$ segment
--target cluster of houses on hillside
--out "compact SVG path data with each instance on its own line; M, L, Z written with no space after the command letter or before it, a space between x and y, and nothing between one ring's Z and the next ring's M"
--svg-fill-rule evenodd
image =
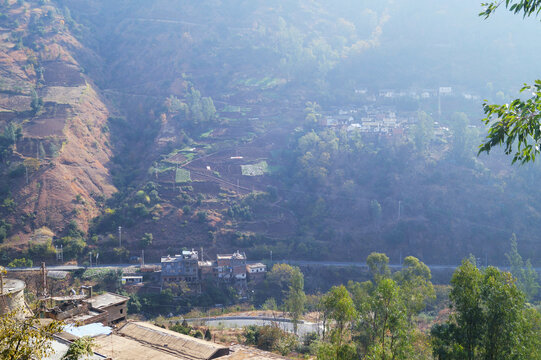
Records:
M451 87L447 86L443 86L445 87L418 89L419 90L409 89L393 89L395 88L380 89L376 91L372 91L367 88L358 88L354 90L355 94L363 96L365 100L375 102L379 98L393 99L406 98L417 100L448 96L451 97L460 97L469 100L480 100L479 96L467 91L457 91Z
M327 127L344 129L349 132L357 131L367 136L384 136L390 138L400 139L408 134L408 130L417 122L419 114L415 111L405 111L397 112L395 108L391 106L377 106L366 105L359 107L344 108L329 112L322 117L321 125ZM434 122L434 135L438 138L444 140L450 133L449 128L441 126L438 122Z
M479 96L464 92L460 93L455 91L450 87L442 87L435 89L424 89L419 91L409 90L384 89L372 93L367 89L356 89L355 93L361 95L366 101L366 105L359 106L345 107L324 112L320 125L326 127L341 128L351 132L359 132L366 136L383 136L389 138L399 139L408 135L408 131L417 121L419 115L417 111L397 111L394 106L374 104L378 98L387 99L398 99L403 98L416 99L438 99L438 111L441 115L441 99L447 97L460 97L466 100L479 100ZM449 129L434 122L434 134L436 139L443 140L450 135Z
M202 255L193 249L182 251L179 255L161 257L161 282L162 286L172 283L178 283L183 282L187 284L190 289L197 289L200 293L202 282L206 279L213 279L219 282L227 283L232 285L240 291L245 290L248 281L258 282L264 278L266 271L266 265L261 263L247 264L246 254L238 251L231 254L217 254L215 260L204 260Z

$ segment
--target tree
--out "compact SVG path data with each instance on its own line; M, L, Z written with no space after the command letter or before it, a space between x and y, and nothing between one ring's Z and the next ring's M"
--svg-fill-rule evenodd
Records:
M406 257L402 270L391 275L388 263L389 259L385 254L373 253L367 257L367 263L374 280L361 283L351 282L347 284L360 319L355 325L355 338L359 344L358 351L368 359L412 359L417 352L422 349L417 341L418 336L416 333L412 317L425 307L426 300L434 297L435 293L431 281L431 274L429 268L415 257Z
M153 234L151 233L145 233L142 237L140 242L141 246L141 247L145 248L152 244L153 240Z
M306 106L304 111L305 113L305 122L307 126L307 127L311 128L319 125L319 122L321 118L321 114L320 113L321 109L318 103L316 102L309 102L311 101L305 103Z
M2 315L0 318L0 359L9 360L19 360L42 359L48 356L52 352L51 341L55 333L62 331L62 327L61 323L54 321L44 326L38 325L40 319L35 316L21 319L16 311Z
M92 338L86 336L75 340L71 343L67 353L63 356L62 360L77 360L81 359L84 355L93 355L93 349L94 343Z
M413 256L409 256L404 259L402 270L396 273L394 277L401 289L401 293L407 310L409 319L414 315L418 314L425 308L427 299L435 299L435 291L432 283L431 282L431 271L426 265Z
M541 80L536 80L533 85L524 85L520 92L532 94L530 98L524 99L515 99L511 103L501 105L484 103L483 109L486 116L483 120L485 124L490 126L487 136L479 148L479 154L484 152L489 153L494 147L503 146L507 155L513 155L512 163L518 162L523 163L534 161L540 150L539 144L541 140L541 113L539 109L541 105ZM488 18L502 5L507 9L515 14L521 14L525 17L536 16L541 12L541 2L537 0L499 0L483 4L485 9L478 15Z
M533 268L529 258L525 265L520 254L518 252L518 242L515 234L513 234L510 240L511 242L511 248L510 252L505 254L509 262L511 274L517 279L517 285L520 290L524 292L528 300L531 300L537 294L539 289L538 276L537 272Z
M291 281L286 301L286 307L292 318L294 330L295 335L297 331L298 322L300 318L304 311L304 305L306 300L306 296L304 292L304 278L302 273L298 267L293 267L294 270L291 277Z
M472 157L475 152L474 148L478 138L478 133L477 129L469 127L469 120L466 114L461 112L457 112L452 115L451 129L453 137L452 154L456 160L464 160Z
M377 253L373 252L368 256L366 261L375 282L377 283L384 278L390 277L390 269L388 265L389 259L385 254L381 253Z
M351 296L346 287L342 286L335 286L326 294L322 297L320 305L324 316L324 322L323 326L325 327L330 323L326 320L333 320L335 325L331 332L330 342L325 342L320 345L318 349L317 356L318 360L331 360L335 359L344 360L352 360L357 358L357 353L355 348L351 343L345 342L348 336L347 330L350 325L356 318L357 313ZM323 340L325 340L325 331L323 335Z
M380 227L379 226L381 219L382 212L382 208L380 204L377 200L371 200L370 205L370 213L376 227Z
M361 311L359 327L366 329L368 342L364 344L368 359L411 359L413 351L412 339L412 327L408 321L407 309L400 292L400 288L395 281L389 278L385 278L378 282L361 305Z
M339 346L341 345L345 337L345 330L348 324L356 318L357 314L353 301L348 291L345 286L341 285L332 287L328 293L324 295L321 301L323 311L325 317L335 321L336 326L331 335L331 341Z
M444 324L434 326L432 330L433 344L433 354L440 359L465 359L469 360L482 359L492 360L499 359L541 359L541 354L537 348L541 331L539 324L539 314L536 315L526 304L524 295L517 287L510 273L503 272L491 266L482 271L477 268L474 261L468 259L463 261L461 266L456 270L451 281L452 289L450 295L453 312L449 320Z
M418 119L413 132L413 139L417 150L423 152L426 150L429 144L432 140L434 135L434 120L426 113L421 110L418 114Z

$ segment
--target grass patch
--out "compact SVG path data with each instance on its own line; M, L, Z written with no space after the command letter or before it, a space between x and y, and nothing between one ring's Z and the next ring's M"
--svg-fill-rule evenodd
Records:
M214 130L212 129L200 135L200 138L208 138L210 135Z

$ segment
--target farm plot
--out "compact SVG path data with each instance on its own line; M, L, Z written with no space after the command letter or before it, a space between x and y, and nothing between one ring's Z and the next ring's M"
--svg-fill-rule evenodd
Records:
M87 84L82 86L72 87L67 87L55 86L47 87L44 92L43 97L44 102L54 102L62 104L77 104L87 87Z
M247 176L259 176L263 175L269 171L268 169L268 165L266 161L262 161L260 162L255 164L247 165L241 165L241 169L242 175Z
M73 65L64 62L58 61L51 61L44 64L44 81L47 86L61 86L74 87L78 86L85 85L85 81L80 72L79 68Z
M177 170L176 168L175 181L176 183L180 183L191 182L191 180L190 171L186 170L187 169L178 168Z
M70 106L63 104L45 103L42 114L35 118L24 127L24 131L27 136L34 137L42 137L62 135L64 127L70 113Z

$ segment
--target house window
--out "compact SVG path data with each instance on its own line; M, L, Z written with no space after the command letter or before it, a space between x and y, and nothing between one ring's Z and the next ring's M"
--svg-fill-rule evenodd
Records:
M120 314L122 314L123 313L123 309L120 309Z

